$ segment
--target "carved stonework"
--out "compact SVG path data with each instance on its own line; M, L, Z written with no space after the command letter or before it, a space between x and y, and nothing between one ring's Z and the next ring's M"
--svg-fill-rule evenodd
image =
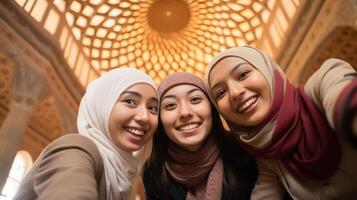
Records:
M13 73L13 65L14 65L7 57L1 49L0 50L0 104L3 108L7 108L9 106L10 98L10 89ZM0 123L1 125L1 121Z
M1 126L6 117L7 112L2 109L0 109L0 126Z
M62 135L62 133L60 123L60 118L59 113L55 104L54 105L53 97L48 97L37 106L37 108L33 114L30 119L29 124L34 127L35 130L43 134L45 138L46 138L50 141L51 141L57 138Z
M21 140L20 148L29 152L32 156L35 159L45 146L58 137L63 134L62 115L58 111L63 109L68 110L67 119L74 119L78 108L78 104L68 91L68 90L63 84L61 79L56 75L56 71L51 64L30 45L25 41L15 32L5 24L4 24L0 17L0 98L0 126L2 126L5 119L9 112L11 105L18 106L25 109L25 113L30 113L30 118ZM62 107L60 109L55 102L61 102ZM46 98L50 94L50 96Z
M14 73L12 81L12 85L11 94L13 103L21 104L28 107L37 106L38 103L48 96L49 91L48 84L42 73L38 72L35 68L31 66L31 62L25 65L22 61L21 66L17 65L14 68Z
M332 32L340 27L344 27L348 26L356 30L357 11L356 0L327 0L323 5L319 13L307 34L305 38L302 42L298 50L291 61L286 71L287 75L291 82L296 84L301 83L302 80L300 79L303 75L311 66L309 66L309 59L315 59L315 53L323 49L322 47L325 40ZM329 56L333 56L332 54L328 54ZM307 73L311 73L311 71Z
M60 122L61 126L62 134L75 133L77 133L78 132L76 124L76 121L77 113L72 112L68 110L67 109L58 99L54 99L55 101L56 106L60 116Z
M284 70L288 67L287 66L294 55L301 42L305 36L308 31L310 26L314 21L318 12L321 8L322 3L323 4L324 0L313 0L315 1L308 0L304 0L306 1L301 1L301 5L303 5L300 12L299 16L294 23L294 26L284 40L285 40L284 45L278 50L277 55L276 61L278 62L280 67Z
M78 111L78 103L74 97L70 94L68 90L63 83L63 80L60 79L56 71L48 60L40 54L30 45L25 41L13 30L0 18L0 49L3 49L8 56L13 60L16 60L20 62L25 58L29 60L37 70L45 75L45 77L48 81L48 86L51 91L56 91L53 95L61 101L68 109L74 112Z
M299 82L303 83L307 81L307 80L321 65L326 59L331 58L338 58L348 62L357 70L357 31L349 27L339 27L330 34L322 43L320 48L318 48L309 61L306 66L307 66L305 70L301 73L301 78L300 76Z

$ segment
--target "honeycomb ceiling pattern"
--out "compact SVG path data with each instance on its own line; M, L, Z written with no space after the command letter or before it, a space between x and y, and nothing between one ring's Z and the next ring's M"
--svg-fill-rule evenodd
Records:
M106 1L96 0L88 1L66 1L64 12L68 24L71 28L75 37L80 43L85 54L89 59L92 65L101 73L113 68L125 66L136 67L154 77L158 81L167 75L177 71L187 71L203 76L206 65L213 55L227 48L247 44L255 46L257 41L261 38L264 26L267 22L275 2L274 0L262 0L258 1L248 0L241 1L215 0L210 1L204 0L150 0L146 1L136 0L117 1L111 0Z

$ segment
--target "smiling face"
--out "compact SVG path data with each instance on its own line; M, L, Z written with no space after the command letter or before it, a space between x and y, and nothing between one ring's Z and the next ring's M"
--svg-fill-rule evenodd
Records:
M264 120L268 113L271 105L271 98L269 85L262 73L242 58L236 57L226 57L217 63L210 73L209 81L213 97L217 103L218 109L225 118L231 122L241 126L251 127L257 125Z
M167 135L173 142L185 149L192 152L199 150L204 143L212 128L212 119L211 106L209 101L205 94L196 86L185 84L187 85L179 85L172 88L167 91L162 98L160 109L160 118Z
M158 104L157 95L153 87L144 83L138 83L128 88L120 95L111 112L109 120L109 129L110 135L114 143L120 148L126 151L135 151L139 149L150 139L157 127L158 121Z

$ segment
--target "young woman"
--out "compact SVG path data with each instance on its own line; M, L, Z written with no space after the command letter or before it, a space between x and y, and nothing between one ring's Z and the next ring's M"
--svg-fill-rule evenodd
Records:
M209 100L202 80L193 74L183 72L179 72L166 77L161 83L159 87L159 94L161 103L160 108L160 118L158 130L153 139L153 148L151 157L143 169L143 178L147 199L174 199L178 200L187 199L202 199L206 200L231 199L249 199L253 187L257 176L257 168L254 159L239 148L239 144L232 140L230 135L226 134L217 111L214 109Z
M137 70L129 68L117 68L106 73L96 80L90 83L84 96L81 101L77 121L79 134L70 134L57 139L45 148L22 183L15 199L23 200L30 199L44 199L48 200L67 199L77 200L82 199L106 199L110 200L119 199L127 199L133 178L138 168L138 156L143 146L152 136L157 127L158 119L158 94L155 84L149 76Z
M357 150L340 138L342 134L354 132L352 118L356 119L357 110L357 83L355 70L347 63L337 59L329 59L312 76L305 85L297 88L288 82L284 74L275 62L262 52L252 47L240 47L224 51L213 59L207 70L206 77L206 84L211 100L225 119L233 134L245 150L256 157L259 170L259 175L251 199L282 199L286 189L293 199L352 199L357 197ZM347 116L351 116L348 120L342 121Z

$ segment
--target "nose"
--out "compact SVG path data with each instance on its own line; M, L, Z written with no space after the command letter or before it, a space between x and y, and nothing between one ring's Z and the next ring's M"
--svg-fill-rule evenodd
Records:
M241 99L244 95L245 91L246 91L242 85L238 83L231 83L228 87L230 98L231 101L235 101Z
M147 106L140 106L137 110L137 112L134 119L135 119L136 122L140 124L144 124L148 122L149 118L149 112L146 107Z
M180 108L180 109L179 117L182 119L190 118L192 115L192 111L190 107L187 103L181 103Z

